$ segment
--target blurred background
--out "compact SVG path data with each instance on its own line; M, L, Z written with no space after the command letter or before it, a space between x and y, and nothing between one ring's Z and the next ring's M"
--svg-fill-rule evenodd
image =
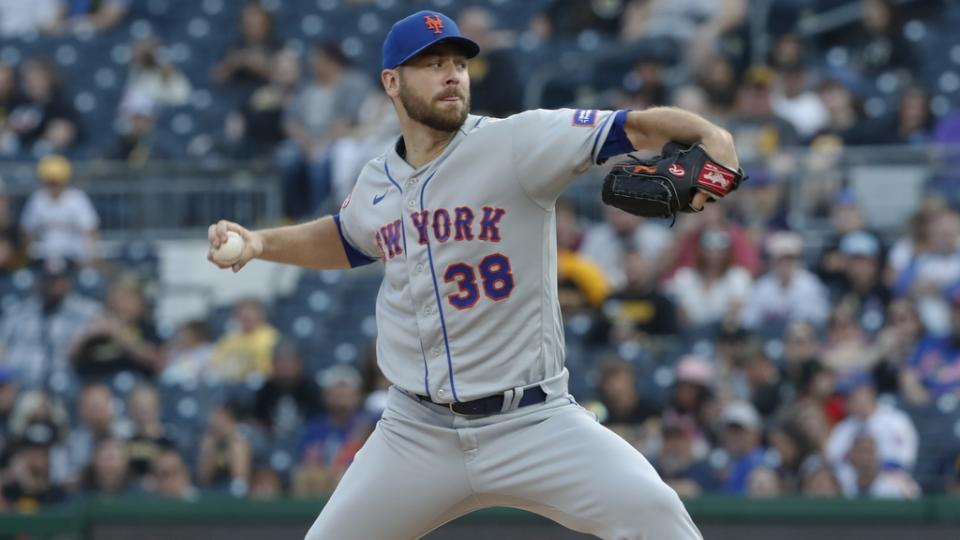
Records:
M382 271L379 264L348 272L317 272L256 262L237 275L219 272L206 261L206 226L223 217L254 228L299 222L335 211L365 162L383 152L399 132L391 105L379 86L380 44L393 22L420 8L444 10L484 49L470 64L474 113L500 116L535 107L624 108L676 105L702 114L732 131L750 180L733 197L674 224L633 217L599 204L600 167L574 184L558 204L559 279L573 394L606 424L643 452L685 500L708 538L848 538L960 538L960 461L960 0L167 0L0 0L0 538L253 538L302 536L381 414L387 383L376 368L374 302ZM429 538L583 538L532 518L494 511L447 526Z

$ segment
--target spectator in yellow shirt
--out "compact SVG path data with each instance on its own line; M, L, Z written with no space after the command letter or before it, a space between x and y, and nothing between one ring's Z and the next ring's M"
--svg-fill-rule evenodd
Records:
M280 336L278 331L266 321L265 309L261 302L253 299L239 301L233 308L233 318L235 329L226 332L217 343L213 359L213 371L224 381L241 381L251 375L266 377L270 375L272 368L271 359L273 350Z

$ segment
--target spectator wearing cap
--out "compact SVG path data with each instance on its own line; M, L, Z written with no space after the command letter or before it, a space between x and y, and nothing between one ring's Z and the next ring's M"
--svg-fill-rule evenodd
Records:
M14 445L8 468L9 472L0 489L3 499L20 512L35 512L39 507L66 502L67 494L63 487L51 479L51 450L56 441L56 427L47 422L32 422L26 426Z
M34 424L42 423L53 427L54 440L49 453L51 478L56 483L66 483L72 481L72 473L68 445L68 440L72 429L66 407L57 396L45 391L28 388L20 393L8 420L10 449L15 448L16 441L21 439L26 433L28 427Z
M846 385L847 395L846 406L848 417L833 428L825 448L825 455L828 460L836 465L841 464L854 444L856 437L862 433L867 433L873 439L881 466L888 468L897 468L907 471L912 470L916 462L918 449L918 436L912 421L904 412L889 404L877 402L876 391L870 378L866 375Z
M358 371L351 366L339 365L326 369L322 375L322 383L324 407L325 411L306 424L300 446L301 451L300 460L302 465L310 465L322 467L338 475L344 471L372 429L372 423L362 409L362 380Z
M755 469L765 466L765 452L761 445L763 428L761 419L755 408L750 403L743 401L734 401L724 407L721 417L722 425L721 444L728 461L719 473L722 479L722 491L732 494L746 494L748 478Z
M253 413L256 420L279 440L286 440L296 434L305 421L316 416L322 408L319 401L320 389L312 378L305 375L303 363L300 353L295 344L288 340L281 340L274 349L272 361L273 367L272 374L262 387L256 392Z
M767 66L756 66L747 70L738 86L733 88L734 95L730 98L734 105L733 113L724 125L733 136L742 159L747 160L769 157L784 149L800 144L800 137L791 123L775 112L773 107L772 88L774 80L774 72ZM731 80L731 85L737 83Z
M724 230L703 230L699 236L695 251L695 266L679 268L671 280L666 285L666 289L678 303L684 325L700 328L716 324L725 319L736 320L739 311L746 302L751 289L752 277L747 269L733 264L732 244L730 234Z
M876 237L868 232L858 231L844 235L840 243L840 251L844 259L843 280L833 292L834 303L845 303L851 306L860 325L871 335L875 335L885 324L886 310L891 298L891 293L883 282L881 246Z
M852 189L844 188L833 193L829 206L829 214L831 229L824 241L815 272L830 290L834 290L844 284L846 256L841 252L841 242L847 235L857 232L865 232L873 234L867 231L865 217L856 195Z
M756 243L760 242L768 234L776 231L789 230L786 184L781 177L767 167L750 168L750 180L744 187L743 197L736 199L737 211L740 221Z
M916 404L924 404L948 394L960 396L960 287L956 287L949 296L950 302L950 333L946 336L928 335L920 340L912 356L901 371L901 391L908 400Z
M34 192L26 201L21 217L21 227L30 257L34 259L49 258L61 258L83 263L90 262L98 257L99 217L88 195L81 190L69 185L72 175L72 164L63 156L52 155L42 158L38 163L36 173L42 187Z
M768 324L784 324L797 320L804 320L818 326L825 321L829 313L829 306L825 288L818 278L803 266L802 260L803 248L803 238L796 233L780 232L770 236L767 242L767 252L771 260L771 271L756 281L743 313L743 322L748 328L755 329Z
M742 354L741 368L749 393L749 401L764 418L772 417L779 410L789 393L787 384L778 368L758 339L751 339Z
M711 469L704 456L704 447L696 444L699 433L697 428L690 419L678 418L668 418L663 421L662 430L663 446L653 464L661 478L683 498L696 498L706 491L714 491L716 482Z
M845 456L845 461L836 467L836 473L843 495L848 498L913 499L918 498L921 493L920 487L907 471L895 468L884 468L875 439L869 432L861 432L856 434L848 451Z
M73 265L62 259L49 259L42 263L35 274L35 293L7 309L0 322L0 365L17 371L20 380L24 386L33 387L45 384L53 373L65 373L70 371L69 352L71 346L90 324L100 316L102 308L99 303L72 292Z
M686 419L699 429L695 441L698 452L705 452L708 445L705 429L714 423L714 393L713 389L716 377L716 370L711 362L706 358L695 355L686 355L678 360L674 368L674 383L671 389L668 405L664 412L664 419Z
M906 266L895 279L892 288L897 295L909 295L917 301L917 306L926 327L933 333L945 334L949 332L949 309L944 297L945 289L960 280L960 215L952 210L943 210L935 215L928 224L927 245L924 251L915 251Z

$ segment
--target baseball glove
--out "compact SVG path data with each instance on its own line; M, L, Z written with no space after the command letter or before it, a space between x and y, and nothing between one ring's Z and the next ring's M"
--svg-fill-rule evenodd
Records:
M691 205L697 189L705 190L719 199L733 191L747 178L741 169L736 171L719 164L709 156L702 146L694 145L687 147L671 141L663 147L662 154L644 161L630 155L630 160L617 163L605 178L602 190L602 200L605 204L613 206L635 215L660 218L675 218L678 212L695 212Z

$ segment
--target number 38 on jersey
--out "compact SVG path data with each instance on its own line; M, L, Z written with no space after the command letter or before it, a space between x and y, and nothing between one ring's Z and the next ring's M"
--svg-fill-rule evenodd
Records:
M458 292L448 295L447 299L452 306L458 309L468 309L474 306L480 298L480 287L478 287L478 276L484 295L491 300L496 301L504 300L509 297L514 287L514 279L511 268L509 258L500 253L494 253L482 259L476 268L464 262L450 264L442 275L446 283L455 282L459 288Z

